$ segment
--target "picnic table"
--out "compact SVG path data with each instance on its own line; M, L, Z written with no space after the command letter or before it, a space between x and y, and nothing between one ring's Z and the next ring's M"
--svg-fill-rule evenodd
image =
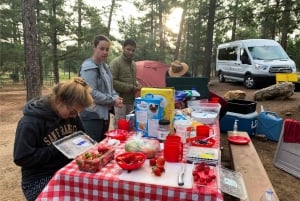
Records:
M91 173L80 171L75 161L73 161L58 171L56 173L41 193L37 199L37 201L59 200L84 200L88 201L93 200L149 200L180 200L193 201L197 200L202 201L219 201L223 200L223 195L220 189L202 188L200 190L195 184L190 188L186 188L178 186L167 186L160 183L159 184L151 183L145 183L142 181L129 181L120 179L120 175L123 170L118 166L114 160L109 163L97 173ZM220 147L220 134L218 126L214 126L214 131L217 135L216 142L217 140L216 146ZM116 147L115 155L124 152L124 142ZM105 139L99 143L107 143L107 139Z

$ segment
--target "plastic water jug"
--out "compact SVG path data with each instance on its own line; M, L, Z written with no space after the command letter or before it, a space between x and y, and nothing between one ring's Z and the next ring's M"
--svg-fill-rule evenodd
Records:
M281 133L283 122L283 120L277 113L268 111L264 111L259 114L258 119L257 134L265 135L267 139L275 141L278 141Z
M275 197L273 193L272 189L267 189L262 196L261 195L260 201L276 201Z

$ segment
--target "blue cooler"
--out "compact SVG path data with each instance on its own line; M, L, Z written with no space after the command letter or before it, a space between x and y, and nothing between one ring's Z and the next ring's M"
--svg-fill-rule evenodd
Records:
M258 119L257 134L261 134L266 136L267 139L275 141L278 141L281 133L283 123L283 119L279 117L277 113L268 111L264 111L259 114Z
M232 131L233 129L234 121L237 120L238 120L238 131L243 131L247 132L250 137L255 135L256 134L257 122L257 116L258 116L257 112L247 113L249 114L243 114L230 112L226 112L226 113L220 122L220 130L223 132Z

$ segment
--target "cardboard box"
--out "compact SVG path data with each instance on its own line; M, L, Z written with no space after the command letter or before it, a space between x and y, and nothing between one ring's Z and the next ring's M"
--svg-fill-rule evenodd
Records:
M141 97L146 96L144 95L151 94L155 97L164 99L162 100L163 114L163 119L170 120L168 121L173 122L175 107L175 89L173 88L159 88L143 87L141 90ZM173 129L173 123L171 123L170 126L170 130L172 133Z
M136 131L140 131L143 132L143 136L152 137L157 137L158 133L159 121L163 116L163 109L161 105L162 101L162 98L158 97L151 96L146 95L148 96L135 98L135 102L134 105L135 109Z

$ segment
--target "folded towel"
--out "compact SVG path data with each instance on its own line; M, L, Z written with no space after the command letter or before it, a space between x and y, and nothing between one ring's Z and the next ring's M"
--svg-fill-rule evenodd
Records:
M300 143L300 121L295 120L291 119L286 119L284 122L284 130L283 137L284 142L289 143Z

